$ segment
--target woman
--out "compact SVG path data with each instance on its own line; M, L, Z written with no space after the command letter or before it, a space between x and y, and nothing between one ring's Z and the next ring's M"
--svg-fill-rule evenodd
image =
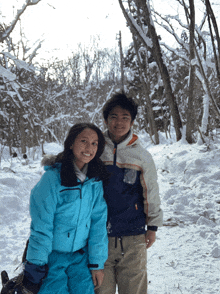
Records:
M64 151L55 157L44 159L45 172L40 180L31 192L30 202L31 230L27 252L24 274L23 284L26 289L32 290L43 281L39 294L94 294L94 286L100 286L102 282L104 265L108 255L108 244L106 228L107 208L103 195L103 181L107 180L107 172L102 162L99 158L104 150L105 141L101 131L95 125L85 123L73 125L64 143Z

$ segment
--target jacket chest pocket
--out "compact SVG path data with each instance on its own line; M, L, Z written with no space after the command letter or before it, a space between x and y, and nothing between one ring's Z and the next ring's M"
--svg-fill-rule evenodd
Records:
M66 204L75 202L76 201L81 198L81 190L79 189L69 189L67 190L63 190L60 192L61 198L63 202L63 204L66 203Z
M131 169L125 168L124 173L124 177L123 181L128 184L133 185L136 181L137 175L137 171L133 169Z
M79 213L81 204L80 194L81 196L81 194L79 189L67 189L61 191L60 194L61 201L57 207L57 209L55 219L56 224L62 223L63 224L67 224L71 226L76 225L78 218Z

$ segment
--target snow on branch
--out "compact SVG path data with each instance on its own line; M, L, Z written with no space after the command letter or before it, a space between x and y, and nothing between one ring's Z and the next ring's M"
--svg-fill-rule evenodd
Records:
M151 48L153 47L153 45L152 40L148 37L147 37L145 33L142 29L137 23L127 8L126 10L127 14L136 30L144 41L147 46Z
M180 38L179 37L175 32L176 31L173 27L170 21L169 20L170 16L168 17L164 17L160 14L156 12L154 13L161 18L161 19L167 23L167 25L163 24L165 23L159 23L156 19L155 21L157 24L163 28L174 37L178 44L182 46L187 52L189 52L189 48L187 44ZM176 17L174 17L172 18L176 20L178 19L177 15Z
M67 93L68 92L67 89L63 89L61 92L55 94L50 97L48 97L48 100L50 100L54 102L55 99Z
M177 51L176 49L171 47L165 43L164 42L160 42L160 45L164 47L168 50L173 53L180 58L186 62L189 63L189 60L187 56L185 55L187 54L182 54L182 53Z
M17 13L14 19L9 26L8 25L3 33L0 33L0 42L4 43L3 42L10 34L13 30L17 23L20 18L20 17L24 12L28 6L35 5L41 1L42 0L26 0L26 2L22 7L21 9L17 10Z
M3 67L3 66L0 65L0 76L2 76L2 77L7 79L8 81L12 81L16 80L16 75L11 72Z
M30 5L35 5L41 0L26 0L27 5L32 6Z
M17 59L17 58L8 52L2 52L2 54L12 60L13 60L13 61L19 70L20 69L25 69L26 71L33 72L34 70L33 66L28 65L25 61Z
M41 47L41 43L45 40L41 40L43 41L40 41L38 45L34 50L30 56L28 57L29 61L27 62L31 63L33 59L37 54L38 49L42 48Z
M4 118L8 120L9 119L9 115L3 111L0 110L0 115Z
M89 117L90 117L92 123L93 123L96 115L98 113L103 109L103 105L102 104L101 107L98 108L98 106L95 111L91 113L89 113ZM114 86L112 86L112 87L107 95L106 101L107 101L109 100L112 93L114 89ZM102 103L104 104L106 102Z
M136 22L132 15L130 13L128 9L125 9L125 8L121 0L119 0L119 4L121 8L125 18L126 19L131 31L134 31L136 36L138 36L141 40L143 44L146 44L146 46L152 48L153 44L151 40L145 35L142 29Z
M169 15L169 18L173 20L176 20L182 28L184 28L188 30L188 25L184 24L181 20L178 15L173 16Z
M15 92L17 96L19 101L22 102L23 100L23 99L20 94L17 88L17 84L14 83L16 82L12 82L10 83L12 88ZM17 105L20 107L20 106L18 103Z

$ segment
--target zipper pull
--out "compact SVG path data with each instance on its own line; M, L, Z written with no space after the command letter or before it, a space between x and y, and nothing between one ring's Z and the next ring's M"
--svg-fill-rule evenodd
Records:
M135 207L135 209L138 210L138 206L136 202Z

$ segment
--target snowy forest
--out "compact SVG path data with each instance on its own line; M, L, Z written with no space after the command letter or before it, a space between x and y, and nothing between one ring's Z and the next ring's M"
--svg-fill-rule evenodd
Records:
M220 250L220 194L219 190L220 172L220 56L219 17L220 5L219 0L122 0L115 1L91 0L82 1L61 0L1 0L0 5L0 272L6 269L11 279L21 271L21 259L30 230L29 200L31 190L40 179L44 171L41 165L42 156L46 154L57 154L63 150L63 142L70 127L77 122L92 122L104 131L102 112L103 105L115 92L124 91L136 100L139 106L137 118L133 126L144 148L150 152L155 162L161 199L161 207L164 213L163 226L157 229L156 242L147 250L148 294L219 294ZM83 19L78 28L86 21L81 14L90 12L92 6L102 14L101 5L117 5L121 19L130 36L129 42L125 45L125 32L117 28L114 47L102 45L102 37L94 32L87 43L77 41L70 54L63 54L60 58L55 55L57 48L47 56L45 41L38 37L32 42L27 38L24 23L25 16L34 11L42 4L52 11L58 10L69 2L74 9L77 1L84 9L75 12ZM61 30L53 29L58 46L65 38L72 38L61 19L56 19ZM5 17L1 6L10 1L16 3L11 19ZM38 9L35 30L31 35L33 40L45 15ZM113 7L113 19L118 27L119 17ZM68 15L68 7L64 7L64 16ZM162 9L158 9L158 2L163 4ZM111 38L109 33L105 32L106 38ZM49 24L51 16L46 14ZM92 5L86 12L86 5ZM90 25L90 17L85 24ZM99 26L105 25L97 20ZM42 55L50 57L40 59ZM108 15L102 17L107 20Z
M8 146L11 154L13 154L13 148L20 148L21 154L25 154L28 148L41 145L43 150L44 142L62 142L68 128L73 124L80 121L88 121L93 122L101 128L103 124L101 112L102 106L114 91L123 90L136 99L139 105L139 114L135 127L138 131L145 130L150 136L153 144L160 144L158 132L164 132L169 139L170 134L170 128L174 126L177 142L184 135L188 144L199 142L203 144L218 133L220 114L220 42L218 26L213 7L209 0L201 0L196 6L193 0L177 0L179 11L185 18L174 15L160 15L153 7L153 1L138 0L118 1L120 7L131 33L133 42L126 48L122 47L120 31L118 35L118 50L99 47L99 38L95 35L87 46L78 45L78 49L62 60L49 60L42 65L35 61L39 49L42 45L40 41L33 49L28 46L24 34L20 28L20 40L15 43L12 37L12 33L30 7L38 4L41 0L26 0L21 8L17 12L11 22L0 24L0 140L1 146ZM173 48L169 45L169 39L157 34L156 27L161 26L174 39L177 47ZM202 16L199 23L195 23L198 8Z

